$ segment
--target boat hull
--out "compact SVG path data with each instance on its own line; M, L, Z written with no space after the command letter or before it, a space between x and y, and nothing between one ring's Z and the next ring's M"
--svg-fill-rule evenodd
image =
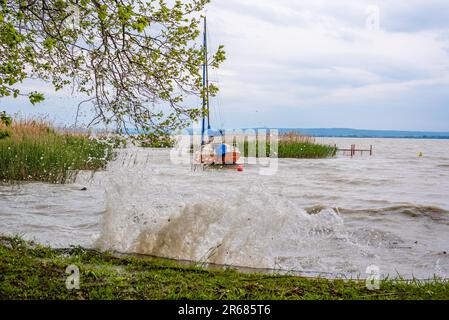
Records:
M226 145L228 144L219 144L217 145L210 144L203 146L202 151L197 154L195 158L195 162L205 164L221 164L230 165L235 164L241 159L241 154L237 147Z

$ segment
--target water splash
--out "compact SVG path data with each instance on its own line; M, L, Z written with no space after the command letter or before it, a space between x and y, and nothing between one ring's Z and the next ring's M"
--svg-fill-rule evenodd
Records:
M117 160L109 164L106 171L78 173L74 184L60 185L38 184L0 185L0 232L7 234L21 233L26 239L33 239L56 247L78 245L115 250L128 253L141 253L202 262L297 271L328 276L339 274L351 276L364 275L367 265L378 265L383 275L430 277L449 273L449 201L447 195L449 188L449 172L439 166L449 162L447 154L447 141L427 141L401 140L392 145L390 140L367 140L366 144L375 144L378 152L370 159L347 158L303 160L280 159L278 172L273 176L260 176L258 167L247 166L242 174L232 171L192 172L190 166L174 165L169 161L169 150L141 149L122 150ZM425 150L426 158L409 160L418 150ZM355 142L345 139L337 139L345 146Z
M119 159L120 168L113 168L122 172L111 177L107 185L107 209L104 215L102 225L102 235L98 242L100 247L126 252L131 252L177 259L260 268L289 267L280 263L282 257L294 255L303 248L307 250L321 242L330 241L342 229L343 219L332 209L324 209L320 213L311 215L291 201L273 193L263 183L258 185L244 183L246 179L240 179L233 173L211 173L205 172L193 173L187 168L181 166L165 171L160 168L160 159L151 159L154 155L153 151L147 151L146 156L141 150L131 156L128 152L123 155L124 159ZM159 170L151 166L158 163ZM237 180L230 185L231 180Z

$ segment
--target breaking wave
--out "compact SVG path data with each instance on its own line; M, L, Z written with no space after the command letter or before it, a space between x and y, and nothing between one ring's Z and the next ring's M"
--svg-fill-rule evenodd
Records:
M352 192L352 197L359 196L355 209L349 206L337 207L332 202L346 203L345 199L337 197L333 189L325 184L314 186L316 175L310 181L303 174L303 168L295 168L289 159L290 172L281 172L273 177L263 178L248 166L243 175L232 172L193 172L190 167L170 164L166 152L158 150L132 151L127 150L108 169L104 177L93 179L101 181L105 192L105 210L101 222L101 233L95 245L101 249L129 253L141 254L206 264L226 265L251 268L301 272L314 274L363 276L367 266L374 264L379 265L384 275L394 275L398 272L405 276L424 274L432 275L436 269L449 272L448 256L444 254L448 240L449 212L436 206L421 206L409 203L388 205L391 201L385 198L378 202L375 197L363 202L371 193ZM358 188L349 182L339 194L345 195L346 189ZM378 206L362 208L363 203ZM323 204L309 206L305 204L318 202ZM305 186L316 187L310 191ZM325 168L319 168L319 172L325 172Z
M335 210L330 208L321 210L318 214L312 215L290 202L268 193L259 192L250 194L240 191L226 193L218 192L222 196L218 198L216 193L209 194L200 188L197 192L187 191L178 185L156 185L145 180L146 188L120 181L110 185L107 195L107 207L102 219L102 232L97 244L102 248L169 258L207 263L244 266L254 268L286 268L290 266L280 263L282 258L294 256L299 252L315 246L336 236L343 225L343 220Z

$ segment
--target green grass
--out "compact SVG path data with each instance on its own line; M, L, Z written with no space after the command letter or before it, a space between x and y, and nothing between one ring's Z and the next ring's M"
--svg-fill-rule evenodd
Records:
M0 181L42 181L54 183L64 183L70 178L70 174L79 170L97 170L103 168L113 155L112 145L91 139L87 135L63 133L58 133L45 124L32 122L26 123L14 123L8 130L11 135L0 138Z
M337 149L333 146L311 143L304 142L304 143L297 142L281 141L278 147L278 158L307 158L309 159L335 157Z
M278 145L277 158L314 159L326 158L335 157L337 151L336 147L328 145L324 145L311 142L280 141L279 140ZM239 149L244 157L249 157L249 146L247 140L243 144L239 143L235 144ZM266 157L270 157L270 143L266 141L265 154ZM256 144L256 154L251 154L251 156L261 157L258 144ZM193 146L192 144L189 151L193 152Z
M309 142L283 141L278 141L278 150L277 154L278 158L287 158L308 159L312 159L334 157L336 154L337 149L333 146L325 145ZM244 148L244 157L248 156L248 142L245 141ZM266 149L266 156L270 156L270 143L267 141L265 151ZM259 157L259 149L256 145L256 152Z
M279 158L313 159L335 157L337 152L336 146L322 144L316 143L316 142L314 137L302 135L296 132L288 132L282 134L277 137L277 150L271 154L270 141L271 137L267 136L262 140L257 137L252 143L250 152L249 147L249 143L246 137L242 141L242 137L234 137L233 145L237 146L244 157L269 157L276 156ZM265 140L265 152L262 152L259 147L260 142ZM193 145L191 145L191 151L193 151Z
M173 148L175 144L175 142L170 136L152 137L141 136L137 138L138 145L141 147L146 148Z
M430 282L391 280L383 280L378 291L367 290L364 281L350 280L332 280L274 275L240 273L232 269L214 271L195 267L186 267L173 262L151 258L118 257L111 254L77 248L55 250L50 248L24 241L18 237L0 237L0 299L224 299L248 300L263 299L422 299L449 299L449 285L448 281L436 280ZM73 264L80 268L80 290L67 290L65 284L67 276L66 267Z

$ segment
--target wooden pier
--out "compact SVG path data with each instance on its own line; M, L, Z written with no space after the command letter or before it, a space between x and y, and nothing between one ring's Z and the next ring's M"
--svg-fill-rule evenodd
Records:
M360 155L362 155L366 152L369 152L369 155L372 156L373 154L373 147L371 144L369 149L357 149L355 144L352 144L350 148L348 149L342 148L338 148L336 144L335 147L338 153L340 151L343 152L349 152L351 157L353 157L357 154L355 153L360 153Z

